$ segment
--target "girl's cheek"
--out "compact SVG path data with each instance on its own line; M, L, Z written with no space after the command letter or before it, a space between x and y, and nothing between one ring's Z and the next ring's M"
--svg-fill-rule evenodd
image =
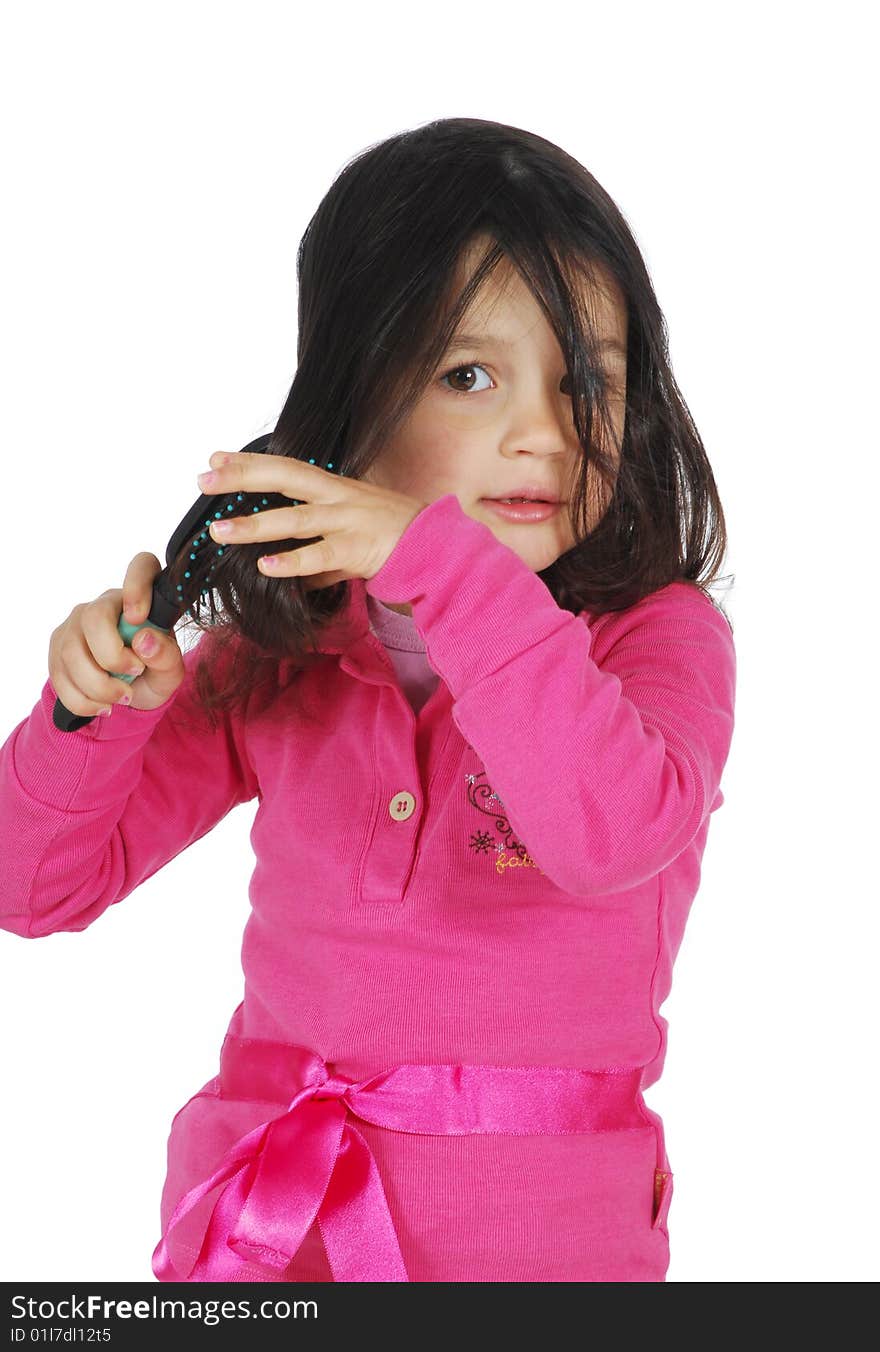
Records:
M490 428L496 424L504 409L504 398L496 391L491 391L493 398L491 403L481 398L481 394L465 395L441 391L441 397L434 401L431 415L448 427L473 429Z

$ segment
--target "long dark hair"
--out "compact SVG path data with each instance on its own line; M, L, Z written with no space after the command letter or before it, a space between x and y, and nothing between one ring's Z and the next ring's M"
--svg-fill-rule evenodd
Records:
M570 507L576 544L539 574L560 607L593 615L625 609L676 579L693 583L728 617L709 592L728 548L723 511L707 454L670 367L666 325L641 254L620 209L585 167L553 143L521 128L480 119L447 117L391 137L359 153L342 169L307 226L298 248L298 346L296 374L265 453L314 462L351 478L361 477L412 410L435 374L454 331L485 280L505 257L519 271L545 313L567 362L575 430L584 452ZM244 701L260 683L319 660L320 631L347 605L348 581L309 591L295 578L266 579L254 565L263 544L227 550L214 582L208 622L194 614L194 622L235 653L233 662L197 665L197 696L208 713ZM612 448L607 380L583 284L599 287L609 274L625 300L628 315L626 399L622 439ZM464 248L485 237L487 245L461 293L449 294ZM605 512L591 530L585 526L599 491Z

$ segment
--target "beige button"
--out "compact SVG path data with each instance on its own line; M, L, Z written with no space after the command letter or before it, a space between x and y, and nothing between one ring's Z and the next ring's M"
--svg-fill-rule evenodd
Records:
M415 807L415 799L411 793L403 791L394 795L389 804L389 813L394 821L406 821L412 814Z

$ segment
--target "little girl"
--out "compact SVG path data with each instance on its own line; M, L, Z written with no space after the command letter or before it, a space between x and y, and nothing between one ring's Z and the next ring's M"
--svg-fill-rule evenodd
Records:
M733 733L736 662L729 621L707 591L727 547L723 514L708 457L669 367L665 324L642 258L622 214L588 171L551 142L512 126L458 117L434 122L376 144L344 167L300 242L298 370L274 433L235 456L213 455L204 493L273 490L292 504L239 519L219 550L203 637L183 655L173 632L126 649L117 630L120 611L142 624L160 560L139 553L118 590L75 608L50 638L49 681L0 751L4 929L26 938L85 929L239 805L256 799L252 911L243 935L244 988L210 1077L173 1118L153 1270L159 1281L665 1281L672 1177L661 1120L642 1097L663 1071L667 1025L662 1015ZM55 700L94 721L66 734L52 724Z

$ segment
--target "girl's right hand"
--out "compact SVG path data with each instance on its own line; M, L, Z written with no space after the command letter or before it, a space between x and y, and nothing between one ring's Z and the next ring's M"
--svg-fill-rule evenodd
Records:
M78 604L51 635L49 650L49 678L58 698L69 711L78 716L93 717L129 695L131 707L151 711L166 702L174 694L185 674L183 658L173 630L168 633L147 625L135 635L132 649L124 643L117 627L124 607L126 619L133 625L145 624L152 600L152 582L162 566L154 554L140 553L129 563L122 589L110 589L91 602ZM155 642L155 650L148 654L140 652L141 644L149 634ZM137 675L130 684L110 673Z

